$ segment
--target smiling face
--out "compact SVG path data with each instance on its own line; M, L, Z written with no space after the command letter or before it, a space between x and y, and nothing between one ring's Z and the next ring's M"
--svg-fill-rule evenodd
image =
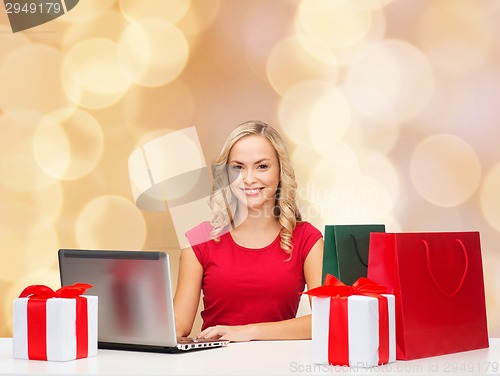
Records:
M257 211L261 210L266 213L272 214L275 203L276 192L280 179L280 167L276 152L271 142L264 137L259 135L250 135L242 138L234 144L229 154L228 163L229 174L231 183L231 190L238 200L239 204L247 206L250 211Z

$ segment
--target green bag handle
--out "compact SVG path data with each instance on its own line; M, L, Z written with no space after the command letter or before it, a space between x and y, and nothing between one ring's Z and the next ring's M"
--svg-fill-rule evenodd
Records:
M357 242L355 238L351 233L350 236L354 244L355 249L357 257L361 264L365 266L366 267L368 267L368 262L364 262L361 257L358 246Z
M454 291L450 293L444 290L438 283L431 268L430 261L430 253L429 246L426 240L422 240L426 250L427 266L429 273L434 284L442 294L446 296L451 297L455 296L461 288L463 284L468 270L469 262L467 252L465 247L463 243L460 239L455 239L457 243L461 246L465 259L465 265L462 277L457 287Z

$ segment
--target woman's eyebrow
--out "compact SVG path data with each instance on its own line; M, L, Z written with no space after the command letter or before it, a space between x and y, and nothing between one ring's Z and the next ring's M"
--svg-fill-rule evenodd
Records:
M253 163L255 164L259 164L263 162L267 162L271 160L268 158L264 158L259 160ZM235 160L230 160L229 163L231 163L243 165L246 163Z

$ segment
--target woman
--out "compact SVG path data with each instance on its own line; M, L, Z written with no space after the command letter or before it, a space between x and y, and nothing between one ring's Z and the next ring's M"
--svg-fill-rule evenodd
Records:
M296 204L296 185L294 172L281 137L273 128L260 121L250 121L239 125L229 136L214 167L214 186L210 201L214 216L211 222L204 222L186 234L192 247L181 252L178 282L174 300L177 336L187 336L191 331L197 310L201 291L203 290L204 309L201 314L204 321L199 338L219 338L234 341L289 339L311 339L311 315L295 318L301 294L306 283L309 290L321 284L321 275L323 244L321 233L309 223L300 221L301 217Z

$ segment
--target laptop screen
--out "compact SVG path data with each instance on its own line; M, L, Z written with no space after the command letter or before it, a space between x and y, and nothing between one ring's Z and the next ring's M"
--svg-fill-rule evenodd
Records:
M61 282L62 286L70 285L78 282L93 284L93 289L88 289L86 295L95 295L99 296L98 309L98 339L100 346L107 343L114 343L132 345L143 345L173 347L177 345L168 253L162 252L138 251L118 251L78 250L60 249L59 254L59 263Z

